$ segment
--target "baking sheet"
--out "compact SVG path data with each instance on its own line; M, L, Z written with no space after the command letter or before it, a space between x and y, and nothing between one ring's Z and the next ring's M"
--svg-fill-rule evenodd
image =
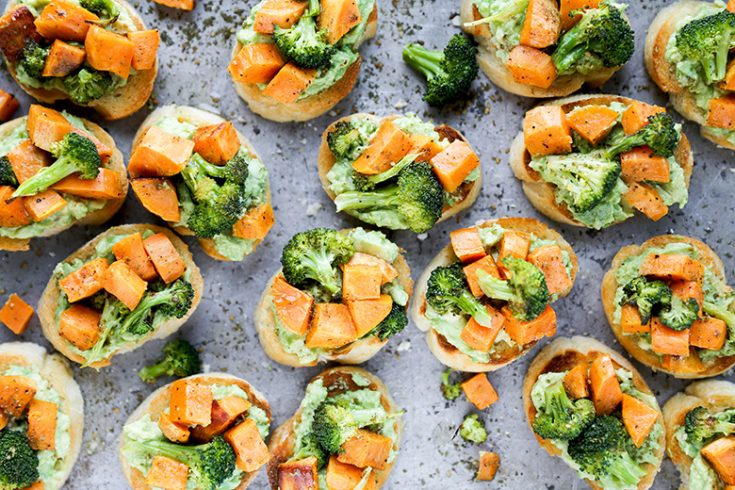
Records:
M145 1L133 1L149 26L161 29L160 70L151 106L122 122L104 123L127 158L133 133L153 106L174 103L210 109L233 121L249 137L269 168L277 223L264 243L244 263L219 263L204 255L193 240L187 239L204 276L206 288L201 305L180 333L202 350L207 370L228 372L246 378L267 396L274 414L274 428L291 416L300 402L306 382L321 369L291 369L272 362L262 353L251 318L264 283L278 266L281 248L296 231L316 226L347 227L357 223L337 214L319 185L315 162L321 131L335 118L358 111L386 114L409 111L459 128L469 139L481 156L485 181L482 193L472 210L437 226L425 238L401 231L390 236L407 251L414 278L447 242L450 230L495 216L540 216L526 200L507 163L509 145L522 124L523 113L535 103L501 92L480 73L472 98L462 110L443 113L431 110L420 100L424 84L401 61L401 49L406 43L424 39L430 47L441 47L458 28L457 0L381 0L378 36L363 47L364 62L360 80L352 94L327 115L304 124L277 124L253 115L235 93L226 69L236 29L255 1L199 0L194 13L183 13ZM467 444L454 432L471 407L464 399L448 404L438 391L442 367L427 350L422 333L411 324L365 366L384 380L405 412L406 427L400 454L386 488L427 489L460 488L586 488L571 470L545 453L536 443L522 411L521 385L528 364L545 341L525 358L489 376L501 399L482 415L491 434L487 443L479 447ZM639 218L600 233L552 224L572 243L580 259L580 273L570 297L555 304L559 318L559 335L590 335L620 350L605 320L599 298L600 280L620 246L672 231L703 239L733 268L733 185L735 181L733 154L699 138L697 127L687 123L684 128L693 145L696 162L689 205L654 224ZM138 381L136 370L157 358L164 341L155 341L115 360L112 366L101 371L74 369L86 401L86 425L81 455L66 487L72 489L127 488L117 461L117 442L126 416L156 387ZM0 296L15 292L35 305L55 264L105 228L73 229L54 238L35 240L27 253L0 253ZM636 54L606 87L607 91L659 104L667 102L643 70L642 47L646 29L664 0L633 2L628 12L636 31ZM494 483L473 482L478 449L497 451L503 460ZM636 364L662 404L685 384ZM108 225L156 221L130 194L124 207ZM677 470L666 460L653 488L670 489L678 487ZM24 114L30 102L5 71L0 76L0 87L19 96ZM48 345L35 318L23 339ZM261 471L251 488L267 489L265 471ZM0 327L0 341L16 340L8 330Z

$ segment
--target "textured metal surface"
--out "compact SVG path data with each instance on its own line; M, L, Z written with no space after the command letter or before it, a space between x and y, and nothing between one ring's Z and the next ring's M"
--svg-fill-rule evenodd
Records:
M205 277L206 289L201 306L180 333L203 350L207 369L243 376L266 394L274 412L274 425L285 421L298 406L307 380L320 369L287 369L267 359L260 347L251 318L262 287L277 266L281 248L294 232L313 226L347 227L355 223L335 213L317 178L315 160L321 131L332 119L358 110L383 114L410 110L461 129L481 154L485 182L481 197L470 211L433 229L423 241L408 233L394 233L391 237L407 250L414 277L447 242L451 229L495 216L540 216L525 199L507 164L508 148L521 123L523 113L534 103L500 92L482 74L474 87L473 98L461 112L430 112L421 100L422 84L400 59L402 45L424 39L429 46L441 46L458 27L456 0L381 1L378 37L363 47L364 62L360 81L352 94L328 115L304 124L275 124L253 115L235 94L226 70L235 30L254 1L200 0L193 13L181 13L140 0L132 2L142 13L149 26L161 29L160 71L155 91L156 104L186 104L215 110L231 120L249 137L270 170L277 224L263 245L242 264L218 263L204 255L192 240L188 240ZM406 428L401 450L387 488L585 488L572 471L540 449L526 424L521 401L521 385L526 369L539 346L531 354L490 377L501 399L483 415L492 436L480 449L499 451L503 460L496 481L490 484L473 483L478 448L464 443L454 431L471 406L463 400L450 404L444 401L438 389L441 366L427 350L422 334L412 324L364 367L381 376L405 411ZM702 140L693 124L684 125L697 157L689 205L654 224L639 218L600 233L556 226L573 245L580 258L581 270L571 297L558 302L559 335L587 334L619 349L605 320L599 298L599 283L615 252L626 243L640 243L652 235L675 231L703 239L719 253L728 267L733 267L733 154ZM74 369L86 400L86 426L82 452L67 487L73 489L126 488L117 461L117 441L125 417L155 388L138 381L136 369L157 357L163 342L153 342L130 354L116 358L114 364L100 372ZM74 229L52 239L34 241L30 253L0 254L0 294L16 292L35 305L55 264L102 229ZM607 91L661 104L666 102L643 70L642 47L646 28L665 0L633 2L629 12L637 33L635 58L606 86ZM105 125L127 157L131 138L148 111L144 109L125 121ZM637 365L662 403L686 384ZM108 225L153 221L131 194L122 210ZM671 489L678 486L678 474L667 460L654 488ZM36 319L24 338L47 346ZM0 88L22 95L7 73L0 74ZM266 477L262 471L251 488L266 489ZM13 335L1 328L0 341L13 340ZM30 100L21 95L25 112Z

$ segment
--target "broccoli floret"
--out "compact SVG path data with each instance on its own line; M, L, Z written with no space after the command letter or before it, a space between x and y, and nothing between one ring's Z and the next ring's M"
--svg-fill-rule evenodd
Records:
M151 383L161 376L177 377L181 378L195 374L201 371L201 362L198 351L188 342L182 339L175 339L167 343L162 350L164 357L154 364L141 369L138 374L141 380L145 382Z
M292 457L295 460L303 459L309 457L316 457L318 461L318 467L323 467L329 461L329 456L319 444L316 438L316 434L314 432L310 432L301 438L301 443L294 453Z
M482 271L478 271L478 282L484 294L491 298L507 302L514 317L526 321L532 320L538 317L547 307L550 297L544 274L538 267L522 259L508 256L500 260L501 265L511 272L511 277L507 281L496 278Z
M97 15L101 19L105 19L109 21L113 21L116 20L120 13L120 11L116 3L112 0L80 0L79 4L83 8Z
M631 57L634 51L634 33L621 8L605 3L601 3L598 8L584 11L578 23L568 31L562 35L552 56L553 61L560 75L564 75L573 72L576 64L583 59L588 52L598 58L604 67L616 67L624 65Z
M372 192L349 191L338 195L335 200L338 211L358 212L369 212L380 211L382 215L392 214L402 229L409 229L417 233L422 233L430 230L441 216L443 207L443 188L433 173L429 164L424 162L408 164L399 174L396 184L388 186Z
M90 139L75 133L68 133L62 140L51 145L51 152L57 160L53 164L42 169L19 186L11 196L15 197L32 195L42 192L54 184L71 174L78 173L78 178L86 180L95 179L99 173L99 169L102 163L101 158L95 145Z
M576 131L572 130L572 135L573 145L575 152L585 154L589 153L595 150L595 146L584 138Z
M596 415L594 404L588 399L583 398L573 401L568 397L562 381L558 381L547 388L544 393L544 405L535 418L533 425L534 432L543 438L547 439L570 440L576 438L594 419Z
M628 151L632 148L645 145L651 148L654 154L667 158L673 155L678 144L680 136L672 117L667 113L659 113L648 118L648 124L632 135L624 135L624 133L616 133L610 136L606 142L609 145L605 151L605 154L608 159L615 159L621 153Z
M158 314L168 318L182 318L187 314L191 307L194 296L194 291L192 285L184 279L179 279L163 290L146 293L139 303L125 319L121 326L121 331L130 333L134 335L142 335L151 331L153 327L153 317Z
M322 403L316 410L312 427L315 439L323 450L330 454L335 454L341 452L341 446L356 433L357 429L368 426L381 423L385 420L385 412L381 409L367 409L353 410L340 406L328 403Z
M42 74L46 60L49 54L50 50L48 47L44 47L32 39L28 38L22 51L19 63L25 73L32 78L37 80L41 80L43 76Z
M712 15L693 20L682 27L676 34L675 42L677 48L686 59L699 63L708 85L725 79L729 52L735 45L735 14L725 10Z
M397 303L393 302L390 312L387 317L380 322L374 329L369 332L366 336L376 336L382 340L386 340L404 330L408 323L408 320L405 308Z
M684 300L673 294L670 304L659 312L659 318L662 323L673 330L680 331L689 328L698 319L699 305L695 298L689 298Z
M646 277L639 276L627 283L623 288L623 296L620 304L636 304L643 324L647 324L650 320L656 308L660 306L665 307L671 304L672 294L671 289L664 282L656 280L650 281Z
M226 480L232 476L236 469L236 456L233 449L223 436L217 435L209 443L190 446L178 444L159 439L142 441L136 440L128 440L128 444L134 445L138 451L151 457L158 455L165 456L185 464L189 467L189 482L196 488L207 490L216 490Z
M622 422L614 416L601 416L594 419L582 432L578 437L570 441L568 447L569 454L582 470L600 480L614 482L617 486L634 487L647 472L636 463L626 449L632 442Z
M198 154L194 154L187 165L196 168L196 174L202 173L202 174L212 178L222 179L240 185L244 185L249 175L249 156L245 151L241 151L224 165L215 165L207 161Z
M313 285L312 281L316 282L321 289L333 296L338 295L341 291L342 284L339 266L349 261L355 252L354 246L349 236L328 228L317 228L308 231L299 233L292 237L283 250L281 260L284 276L288 283L296 287L307 287Z
M403 58L406 63L425 77L427 81L427 87L423 99L431 106L440 107L461 98L467 97L471 85L478 73L477 50L469 38L461 34L455 34L443 51L432 51L419 44L410 44L403 49Z
M324 29L318 29L313 17L305 16L300 19L297 24L287 29L283 29L277 26L274 31L273 38L280 52L287 58L302 67L315 69L328 65L335 49L327 40L328 32Z
M487 440L488 434L483 422L479 418L477 414L470 414L465 417L460 427L460 436L467 441L477 444L482 444Z
M39 476L38 466L39 462L37 452L32 449L26 435L22 432L5 429L0 431L0 490L14 490L25 489L38 480Z
M433 270L428 281L426 296L427 303L440 313L464 313L472 316L475 321L481 325L487 327L492 327L492 318L487 309L470 291L460 263L455 263L448 266L440 266Z
M451 369L447 369L442 373L441 378L441 390L443 395L446 400L451 401L455 400L462 394L461 382L452 383L450 379L451 375L455 372Z
M708 315L719 319L725 322L731 328L735 328L735 313L731 311L724 306L711 302L705 301L703 304L703 308L704 312Z
M727 436L731 434L735 434L735 411L726 411L718 413L712 413L705 407L699 406L689 411L685 418L684 425L684 429L687 435L687 442L691 443L697 447L702 447L711 439L717 436Z
M3 185L15 187L18 185L18 182L12 167L10 161L7 156L2 156L0 159L0 185Z
M355 160L368 144L359 129L348 121L340 121L335 124L334 129L327 134L327 143L330 150L337 159L346 159Z
M112 77L109 73L95 70L90 67L84 67L73 75L69 75L63 78L62 81L65 91L73 103L81 105L85 105L92 101L97 100L106 95L115 88L115 83Z

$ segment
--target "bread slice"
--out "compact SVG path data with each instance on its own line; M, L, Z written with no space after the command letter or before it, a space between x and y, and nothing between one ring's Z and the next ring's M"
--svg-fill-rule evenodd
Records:
M632 373L634 386L643 393L654 396L652 392L641 375L629 361L616 351L594 339L580 336L576 336L571 338L559 337L544 347L530 364L523 385L523 404L529 426L533 432L533 425L536 415L536 410L531 398L531 393L534 385L539 376L547 372L557 372L569 369L579 362L586 360L590 361L602 355L608 355L612 360L616 368L622 367ZM638 484L637 489L644 490L651 487L659 470L664 456L666 435L662 433L658 441L660 449L655 455L657 463L643 465L647 472ZM552 456L559 456L560 452L552 443L534 434L539 444ZM594 490L603 490L603 487L593 481L585 480ZM656 408L659 413L659 421L663 422L663 415L657 404Z
M85 106L93 109L104 119L110 121L125 118L136 112L145 105L152 93L158 70L157 61L155 66L151 69L138 71L131 75L125 85L106 95L85 105ZM69 100L68 96L62 91L54 89L50 90L39 88L34 88L23 84L18 80L15 66L6 61L9 73L26 93L45 104L52 104L58 101ZM125 0L115 0L119 5L126 10L136 27L135 31L145 30L146 26L137 11ZM10 0L5 9L5 13L14 9L21 3L16 0Z
M510 151L510 165L515 175L522 183L524 193L535 208L549 218L557 222L574 226L585 227L585 225L575 219L572 214L566 207L557 203L555 196L555 186L542 180L538 173L529 167L531 156L526 148L523 131L520 131L512 143ZM579 95L544 103L546 105L560 105L567 111L586 105L608 105L613 102L628 104L636 101L630 98L614 95L596 94L594 95ZM683 169L687 186L689 186L694 164L693 155L689 141L683 131L674 155L677 162Z
M721 260L709 246L699 240L685 236L677 235L661 235L653 237L639 246L633 245L623 247L614 257L610 268L603 278L601 292L603 307L611 328L620 343L633 358L657 371L661 371L682 379L691 379L712 377L725 372L735 365L735 356L717 358L717 361L708 366L701 366L697 363L688 362L680 364L684 370L674 371L665 369L659 357L652 352L642 349L638 344L634 336L623 335L621 325L614 322L615 302L615 294L619 285L615 276L617 271L627 258L641 253L647 249L655 247L663 247L670 243L689 243L701 253L699 260L706 266L710 268L719 279L726 281L724 265Z
M249 402L265 411L270 422L272 416L270 406L263 394L243 379L229 374L216 372L195 375L185 379L193 379L203 384L210 385L236 385L248 394ZM150 394L133 412L128 418L124 425L130 424L148 416L152 420L157 421L161 413L169 407L171 384L167 384ZM125 477L131 488L146 488L146 485L139 485L145 481L145 476L129 464L123 453L125 438L121 434L118 446L118 457ZM245 490L258 473L258 471L244 473L237 490Z
M168 105L159 108L152 112L143 122L137 131L132 142L131 154L134 152L148 129L162 119L169 117L175 117L200 127L219 124L227 121L220 116L200 109L188 106ZM230 261L216 250L213 239L197 237L198 242L206 254L217 260ZM245 147L249 153L262 161L252 144L241 132L237 131L241 146ZM194 236L193 232L184 226L173 227L177 233L187 236ZM270 184L266 189L266 203L272 206ZM258 239L254 246L253 251L263 241Z
M70 225L49 227L40 237L46 237L58 234L76 225L100 225L107 221L120 209L126 198L128 190L128 182L127 173L122 154L109 134L98 125L83 118L82 120L86 129L103 144L113 150L110 159L103 165L115 172L123 190L121 196L116 199L107 200L105 206L98 210L89 213L85 217ZM30 249L30 239L20 239L4 237L0 237L0 250L9 251L25 251ZM27 116L23 116L0 125L0 140L5 138L20 126L26 125Z
M261 89L255 84L247 84L233 81L237 93L248 105L251 111L267 119L279 122L301 122L316 118L331 109L351 92L357 81L360 69L362 58L358 57L354 64L348 68L343 77L328 89L312 96L287 104L283 103L263 94ZM377 32L378 13L376 5L370 16L363 36L359 43L360 44L374 37ZM242 49L243 45L236 41L231 54L231 60Z
M106 237L132 234L139 232L151 231L165 234L171 241L181 256L190 275L189 279L194 291L194 296L191 307L185 316L181 318L170 318L160 323L159 327L136 341L127 343L109 358L91 365L97 369L109 365L113 356L129 352L137 348L150 340L168 337L184 325L199 304L204 288L203 278L186 244L170 230L152 225L130 225L114 226L93 239L66 258L65 263L77 259L87 259L94 255L96 245ZM37 311L41 323L43 334L58 351L69 359L79 364L85 364L85 359L77 354L70 348L70 344L60 335L59 328L56 318L56 312L61 292L56 279L52 276L40 298Z
M57 354L49 354L42 346L29 342L10 342L0 344L0 373L12 365L33 366L60 396L61 410L69 416L69 440L67 453L57 471L60 475L58 482L59 488L63 487L71 472L80 452L83 437L84 423L84 401L80 389L66 360Z
M680 490L685 490L689 488L689 479L690 467L693 460L681 448L675 436L676 430L684 424L685 417L689 411L699 406L703 406L715 412L735 407L735 383L721 380L697 381L686 387L684 391L676 394L665 403L663 409L664 422L666 426L667 454L680 472L681 480Z
M352 390L365 388L378 391L381 395L381 402L388 413L395 413L400 411L400 407L396 405L384 383L376 376L361 368L350 366L339 366L325 370L310 381L313 382L322 379L325 387L336 386L339 391L343 390L342 386L346 386ZM294 432L295 427L301 416L300 408L295 414L276 429L270 438L269 447L272 456L267 467L268 479L273 490L278 490L278 471L279 465L287 461L294 453L296 436ZM376 475L376 488L382 488L388 478L395 461L386 465L385 469L381 470L373 469L372 475ZM396 417L395 425L396 439L393 450L398 452L403 429L403 422L400 417ZM351 374L357 374L366 378L370 381L369 387L362 387L355 385L351 378Z
M425 315L427 306L426 297L429 277L435 268L454 263L457 259L450 244L435 256L424 270L417 282L414 300L411 307L411 317L413 321L420 330L426 332L426 340L432 354L443 364L455 370L467 372L488 372L497 370L519 358L531 350L536 342L523 346L516 346L499 351L496 356L487 363L476 362L451 344L433 328L431 323ZM493 220L489 220L476 225L483 228L497 224L508 230L513 230L533 234L540 239L552 240L568 253L572 263L572 283L576 278L579 268L578 259L571 246L560 234L539 221L529 218L501 218ZM569 294L571 289L559 295L563 297Z

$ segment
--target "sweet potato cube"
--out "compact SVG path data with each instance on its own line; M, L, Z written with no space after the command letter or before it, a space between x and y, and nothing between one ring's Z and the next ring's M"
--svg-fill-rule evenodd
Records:
M123 303L127 307L132 311L137 306L145 293L147 286L147 282L141 278L123 261L117 260L110 265L104 273L102 281L104 289Z
M227 441L232 447L236 455L236 464L238 468L246 472L252 472L257 470L264 465L270 460L270 454L268 448L259 433L256 423L253 419L248 418L233 428L227 431L224 436Z
M666 183L670 181L670 170L668 160L661 156L655 155L649 147L645 146L641 146L621 154L620 158L622 170L622 178L627 182L637 182L648 181L653 182Z
M139 71L152 69L156 66L157 52L160 42L160 35L157 29L152 30L132 31L127 33L127 37L133 44L133 55L131 63L132 68Z
M75 304L61 313L59 320L59 331L60 335L73 345L81 350L87 350L92 348L98 342L99 338L100 329L99 325L101 314L95 310L80 304Z
M6 13L0 17L0 50L9 62L14 63L20 59L27 39L31 39L35 41L41 41L41 37L37 31L34 23L35 17L28 6L19 3L8 7Z
M314 300L311 295L301 290L290 285L282 275L278 275L273 282L271 289L271 293L278 318L287 329L297 335L301 336L306 335L309 328Z
M294 103L316 78L316 70L299 67L293 63L288 63L282 67L274 77L270 81L262 93L265 97L270 97L281 103L288 104Z
M719 351L724 345L728 335L727 328L727 324L723 321L719 319L711 317L702 317L694 322L689 329L690 333L689 344L696 347L715 351Z
M498 255L499 269L502 276L508 278L510 275L509 271L502 266L502 259L508 257L513 257L526 260L530 249L530 238L524 233L513 231L505 231L501 240Z
M6 375L0 377L0 411L13 418L17 418L21 417L35 396L37 389L35 384L32 379L22 376Z
M196 441L201 442L208 442L215 436L224 433L237 419L241 415L247 411L251 406L250 402L238 396L229 396L222 399L213 401L212 408L211 423L206 426L196 426L191 429L191 438Z
M224 165L236 155L240 147L240 142L238 134L231 122L227 121L221 123L198 128L193 137L195 145L193 150L210 163L217 165Z
M205 426L211 424L211 417L213 397L212 390L210 386L202 384L195 379L188 379L184 378L173 382L169 387L170 395L169 407L171 421L185 425L201 425Z
M623 394L622 399L622 419L627 431L636 447L641 447L655 425L659 415L657 411L638 399L627 394Z
M319 490L318 475L318 462L317 458L312 456L307 458L283 463L278 466L278 486L279 490Z
M711 442L701 449L701 453L714 469L723 481L728 485L735 484L735 436L730 436L726 437L722 437Z
M722 90L729 91L735 91L735 62L732 60L728 63L726 72L725 79L720 82L719 86ZM735 1L728 3L728 11L730 8L730 3L734 3L732 4L735 5Z
M735 129L735 96L729 95L715 99L711 99L709 103L709 109L705 125L717 128L721 128L731 130Z
M492 452L480 451L479 465L476 480L481 481L493 481L500 464L500 456L496 453Z
M728 0L727 4L726 9L731 12L735 12L735 0ZM731 489L727 489L725 490L729 490Z
M563 384L566 392L572 399L587 398L589 397L588 379L588 373L589 369L587 363L580 363L568 371L565 375L563 380Z
M363 175L376 175L388 170L396 163L406 156L411 149L413 145L411 137L397 126L389 119L384 119L381 124L368 147L365 150L352 164L354 170Z
M393 301L391 295L381 295L376 299L370 299L346 301L348 307L354 324L356 329L356 337L360 339L380 324L390 313L392 309Z
M555 312L551 306L547 306L545 310L535 319L528 321L523 321L515 318L508 307L503 307L502 312L506 320L505 329L509 336L517 343L521 345L526 345L539 340L544 337L552 337L556 332L556 327L557 321Z
M146 132L142 139L131 155L128 168L132 177L144 176L155 177L168 177L178 174L186 165L193 152L194 142L186 138L168 133L156 126L151 126Z
M326 482L328 490L352 490L359 484L363 476L363 469L357 467L352 465L343 463L338 460L336 456L332 455L329 460L326 472Z
M489 352L494 343L497 336L502 329L505 323L505 319L502 314L490 306L486 307L490 314L492 319L492 325L489 327L485 327L476 322L474 318L470 318L461 331L460 338L473 349L484 352Z
M124 262L137 276L146 281L152 281L158 276L152 262L145 249L142 236L139 232L127 236L112 246L112 251L118 261Z
M532 156L570 153L572 149L572 142L571 131L561 106L553 105L542 105L527 112L523 122L524 142L527 149Z
M582 16L581 14L574 15L571 13L585 9L597 8L599 4L599 0L560 0L560 12L561 26L563 31L567 31L577 23Z
M377 299L381 296L382 272L378 266L372 265L352 265L348 263L343 267L343 282L342 293L344 301L350 301L372 299Z
M382 283L384 284L394 281L399 275L395 267L388 263L387 261L373 255L359 252L356 252L347 264L354 265L368 265L377 266L380 268L382 275Z
M0 186L0 226L5 227L14 227L23 226L31 223L31 219L28 215L22 199L16 199L9 201L15 189L9 186Z
M345 35L362 21L362 17L359 9L356 0L321 0L321 11L318 18L318 27L327 30L327 41L331 44L335 44Z
M0 430L4 429L8 424L10 419L8 415L3 412L0 411Z
M481 270L488 274L497 278L500 278L500 273L492 255L486 255L486 256L464 267L463 270L471 292L472 292L475 297L482 297L484 294L479 284L478 271Z
M585 139L594 145L596 145L603 140L614 126L619 116L618 112L608 106L602 105L586 105L577 108L565 115L569 126L582 136Z
M643 325L641 316L637 306L630 304L624 304L621 308L621 329L624 334L630 335L650 333L650 321Z
M87 56L87 63L97 70L110 72L115 74L124 79L128 78L130 71L135 50L135 45L131 40L124 36L95 25L90 28L88 34L85 39L85 48Z
M177 423L171 420L171 418L169 414L165 412L161 412L159 416L158 426L165 437L172 442L181 443L186 443L189 441L191 433L189 427L183 424Z
M52 161L49 154L38 148L28 138L19 144L6 155L17 179L21 184L35 175L42 169L50 165Z
M506 62L506 67L510 70L511 74L516 82L545 89L550 87L556 79L558 75L557 70L550 56L544 52L535 48L521 45L513 47Z
M189 470L189 466L173 459L163 456L153 456L151 467L146 475L145 483L150 487L160 488L166 490L185 490L187 486Z
M60 39L66 41L84 42L90 28L94 23L100 20L98 16L91 12L70 1L64 0L53 0L46 5L35 20L35 25L38 32L42 37L49 39Z
M154 2L159 4L165 6L181 10L190 11L194 9L195 4L194 0L154 0Z
M8 121L13 115L19 107L19 103L17 99L11 94L5 91L0 89L0 123Z
M413 145L408 154L417 154L416 162L429 162L433 157L445 149L440 145L438 141L431 137L426 135L414 134L410 135L413 142Z
M337 457L338 461L361 468L371 467L380 470L385 469L390 452L393 445L392 440L388 437L362 429L358 429L357 433L342 445L342 452Z
M57 404L39 399L33 399L28 406L28 429L27 434L31 447L37 451L55 449L55 438L57 418Z
M462 383L461 384L462 390L469 401L474 404L478 410L484 410L493 404L498 401L498 395L496 391L489 381L487 377L486 373L478 373Z
M253 240L263 240L275 223L275 219L272 207L269 203L265 203L251 209L241 218L234 224L232 232L234 237Z
M286 63L280 52L275 44L265 43L261 44L251 44L243 47L233 58L229 65L228 70L235 82L250 84L260 84L270 82L279 71Z
M548 289L550 294L557 294L566 292L571 290L573 284L563 260L562 251L558 245L548 245L536 249L528 254L528 261L540 269L544 274Z
M680 280L689 281L702 282L704 275L704 265L700 262L684 254L649 254L640 265L639 270L640 275L653 277L665 280L672 281Z
M30 106L28 117L26 122L28 134L31 141L36 147L49 152L52 144L62 140L72 129L71 123L59 112L40 105L34 104Z
M558 5L555 0L529 0L525 17L520 34L520 44L523 45L542 49L556 44L558 38L561 30L561 23Z
M703 285L701 281L673 281L669 285L673 294L684 300L695 299L699 307L699 316L701 317L703 312L704 296Z
M170 284L184 274L186 270L186 266L180 254L171 241L164 233L158 233L149 237L144 240L144 246L158 274L166 284Z
M52 186L53 189L59 192L85 198L109 200L122 198L124 194L120 180L117 173L110 169L101 167L96 178L92 179L82 179L75 175L68 176Z
M133 190L143 206L152 213L169 222L176 222L180 221L180 209L176 189L169 179L165 178L135 178L130 181Z
M623 200L630 206L636 209L644 214L653 221L657 221L664 217L668 212L668 208L659 194L654 188L648 185L635 182L629 185L629 189L623 196Z
M104 163L108 161L112 155L112 148L107 146L103 143L93 134L89 131L75 127L72 127L70 131L71 133L75 133L84 137L88 139L93 142L102 161Z
M659 113L665 112L665 108L658 106L652 105L637 101L633 101L623 113L621 120L622 127L626 135L632 134L638 131L648 124L648 118Z
M475 169L481 164L478 156L466 142L459 140L455 140L450 145L435 156L430 160L434 173L446 191L452 193L456 191L474 169Z
M53 190L48 189L38 194L22 198L26 210L33 221L40 222L53 215L58 212L66 206L67 201Z
M295 0L268 0L255 15L254 31L263 34L272 34L276 26L286 29L294 25L302 16L308 4L308 3Z
M92 296L98 292L103 288L103 277L109 265L108 261L104 256L90 261L58 281L58 285L65 293L69 302L73 303Z
M476 227L468 227L450 232L450 240L454 253L463 263L474 262L486 256L485 249L479 231Z
M0 310L0 321L16 335L20 335L24 333L34 313L34 309L21 298L16 293L11 294L6 302Z
M314 348L335 349L343 346L357 339L357 331L348 308L346 305L333 303L321 303L315 305L311 327L306 337L305 344L307 348Z
M43 69L42 75L45 77L63 77L68 75L81 66L85 58L85 51L81 48L70 44L59 39L55 39L51 47Z
M592 396L592 400L595 406L598 415L609 415L622 401L622 393L613 362L609 356L605 355L599 355L592 363L589 369L589 379Z

